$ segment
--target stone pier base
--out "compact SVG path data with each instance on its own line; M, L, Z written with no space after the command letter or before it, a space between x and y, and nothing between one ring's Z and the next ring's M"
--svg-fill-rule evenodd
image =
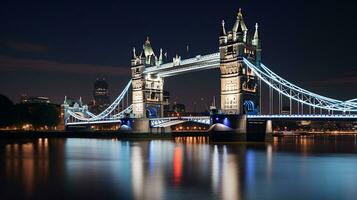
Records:
M161 127L153 128L155 127L150 127L150 120L148 119L136 119L133 121L133 125L132 132L135 133L147 133L158 134L167 133L171 133L171 127Z
M213 127L211 128L209 133L210 137L210 141L220 141L224 142L237 141L259 141L257 142L271 141L272 129L272 124L271 120L248 119L246 115L214 115L212 117Z

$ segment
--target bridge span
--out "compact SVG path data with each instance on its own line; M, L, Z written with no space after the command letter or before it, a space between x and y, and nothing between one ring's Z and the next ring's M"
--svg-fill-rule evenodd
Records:
M261 58L262 50L257 23L253 32L249 33L241 11L237 13L235 24L231 30L226 29L224 21L222 23L221 32L218 39L219 47L217 52L205 55L200 55L184 59L177 55L169 62L165 61L162 49L156 55L149 39L145 41L142 52L138 55L134 47L131 62L131 79L117 98L107 109L97 115L90 112L87 106L80 103L71 105L64 101L65 117L65 126L76 125L86 125L112 123L123 124L123 120L130 119L135 119L134 127L144 127L139 131L148 131L149 127L158 129L172 126L189 121L199 123L212 125L214 123L209 116L193 117L166 117L163 113L164 103L163 94L165 78L191 72L219 68L221 81L220 88L220 100L219 113L225 116L237 116L238 121L243 124L237 132L247 131L243 125L249 121L268 121L274 119L299 120L357 120L357 99L341 100L330 98L302 88L292 83L275 73L263 63ZM131 94L131 103L126 105L124 100ZM262 98L269 103L268 108L263 108ZM264 88L268 89L269 95L263 95ZM288 110L282 110L288 106Z

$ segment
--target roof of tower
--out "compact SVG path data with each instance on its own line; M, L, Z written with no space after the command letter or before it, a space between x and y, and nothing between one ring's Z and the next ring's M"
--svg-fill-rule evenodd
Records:
M234 23L233 31L236 32L243 31L241 32L246 32L248 30L244 22L243 17L241 10L241 8L239 8L239 11L237 15L237 19L235 25Z
M151 44L148 36L147 39L144 44L143 47L145 56L148 57L146 56L150 56L154 54L153 50L151 46Z

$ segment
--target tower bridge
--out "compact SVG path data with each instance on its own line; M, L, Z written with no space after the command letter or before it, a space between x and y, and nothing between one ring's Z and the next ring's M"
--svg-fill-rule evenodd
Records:
M191 72L220 68L220 96L221 100L220 111L223 120L236 120L238 124L237 132L247 131L248 121L279 119L343 119L352 120L357 119L357 99L343 101L323 96L302 88L279 76L262 63L262 50L258 24L255 25L253 34L249 33L248 29L244 21L242 11L239 10L234 26L231 30L227 30L223 20L219 40L219 51L211 54L201 55L186 59L182 59L177 55L170 62L166 62L161 48L157 56L148 37L139 55L134 47L131 62L131 78L125 88L114 102L100 114L96 115L88 111L88 106L76 104L71 106L64 102L66 126L84 125L106 123L119 123L124 125L124 119L133 119L132 127L134 131L143 132L148 131L152 128L166 128L173 125L189 121L211 125L224 122L209 116L194 117L186 116L168 118L163 116L163 91L165 78ZM263 113L261 107L262 98L269 98L269 113ZM284 100L289 102L289 113L282 114ZM269 88L269 97L262 96L263 84ZM131 94L131 105L124 105L124 99ZM278 109L274 109L274 101L278 101ZM231 116L239 116L234 118Z

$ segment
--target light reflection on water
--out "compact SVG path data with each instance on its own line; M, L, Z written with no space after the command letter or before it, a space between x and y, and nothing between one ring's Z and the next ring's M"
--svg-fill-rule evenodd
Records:
M159 199L294 199L315 199L319 198L328 199L354 199L357 195L357 159L356 136L349 136L348 139L337 137L317 137L274 138L273 143L244 143L210 144L207 137L184 137L173 140L131 141L122 141L115 139L64 139L6 140L0 141L0 178L1 198L31 198L36 199L59 198L84 198Z

